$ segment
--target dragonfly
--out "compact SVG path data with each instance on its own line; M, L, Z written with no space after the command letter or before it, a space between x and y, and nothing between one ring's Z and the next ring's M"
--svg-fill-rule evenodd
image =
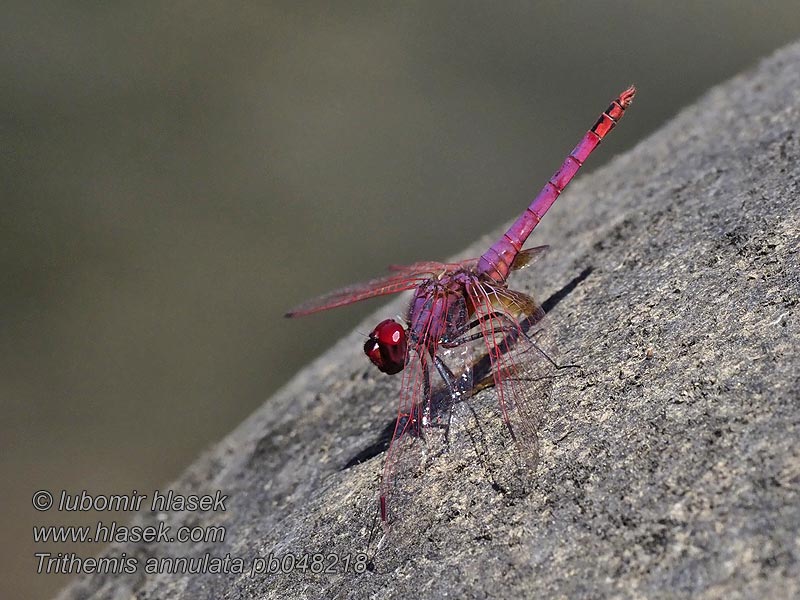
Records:
M380 519L386 526L390 519L389 500L405 439L423 437L433 427L449 428L450 408L478 388L494 387L503 422L512 439L535 460L537 453L538 405L535 386L526 383L533 364L555 361L537 344L534 330L545 314L530 295L508 288L509 273L528 265L544 253L546 246L523 249L523 244L590 155L622 117L634 99L637 88L630 86L611 102L516 221L478 258L449 263L426 261L404 266L390 266L388 275L339 289L299 305L286 313L286 317L299 317L376 297L415 290L403 322L392 319L383 320L372 330L364 344L364 353L379 370L389 375L402 374L397 416L384 465L379 500ZM472 362L476 346L483 354L477 362ZM437 376L437 386L431 382Z

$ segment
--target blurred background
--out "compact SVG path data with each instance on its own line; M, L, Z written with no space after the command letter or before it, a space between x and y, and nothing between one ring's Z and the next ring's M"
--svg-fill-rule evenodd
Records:
M634 110L586 166L591 170L635 143L711 86L754 64L758 58L800 36L798 2L510 2L502 3L200 2L96 3L5 2L0 14L3 211L0 251L0 465L3 488L0 598L46 598L66 582L65 576L35 575L34 551L98 553L100 546L33 545L33 524L92 524L96 517L34 512L30 496L39 489L108 493L149 492L175 478L198 453L225 435L304 365L376 307L370 303L292 322L280 316L291 305L337 286L381 274L386 264L446 258L518 214L611 99L632 81L641 88Z

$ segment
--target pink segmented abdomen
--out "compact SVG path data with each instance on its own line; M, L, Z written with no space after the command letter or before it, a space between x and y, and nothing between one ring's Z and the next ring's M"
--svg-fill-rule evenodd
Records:
M601 115L596 123L583 137L525 211L512 225L497 242L492 245L479 259L477 268L479 273L489 277L499 283L505 282L512 263L528 237L547 211L574 176L586 159L621 118L631 103L637 90L632 86L619 95Z

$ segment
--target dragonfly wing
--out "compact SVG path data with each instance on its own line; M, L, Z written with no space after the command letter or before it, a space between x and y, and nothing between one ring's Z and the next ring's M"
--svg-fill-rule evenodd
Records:
M502 419L529 467L535 466L538 456L538 430L545 405L550 396L555 369L548 358L553 349L543 347L545 340L541 321L545 314L528 295L482 282L467 289L470 299L477 308L476 317L485 317L479 320L486 356L474 366L476 388L488 387L487 382L493 383Z
M431 271L427 269L413 270L409 269L365 282L348 286L335 290L317 298L305 302L288 311L285 316L290 318L302 316L337 307L346 305L370 298L397 293L415 288L431 276Z
M533 262L544 256L549 249L549 245L542 245L544 246L539 246L521 250L516 256L510 267L510 270L517 270L526 267Z
M403 374L395 429L385 461L380 498L381 516L385 523L394 522L417 523L417 517L436 509L442 498L430 492L438 472L430 468L435 465L441 469L448 469L450 462L436 460L446 449L450 419L454 405L470 393L472 386L470 351L469 345L460 345L453 348L433 347L418 344L409 350ZM462 300L449 306L448 315L441 315L445 322L467 322L466 302ZM427 333L434 323L424 323L420 339L429 339Z
M417 350L412 348L409 352L403 374L394 432L385 459L381 483L379 502L382 521L386 524L395 521L397 515L413 494L406 480L415 478L423 460L422 420L425 407L425 397L430 391L430 373L428 361Z
M431 275L444 272L452 269L455 265L433 261L423 261L407 265L397 265L393 264L388 266L388 271L399 273L425 273Z

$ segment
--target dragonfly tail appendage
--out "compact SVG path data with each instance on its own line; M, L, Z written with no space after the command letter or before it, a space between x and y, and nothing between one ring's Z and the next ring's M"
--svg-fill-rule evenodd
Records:
M583 137L525 211L503 235L500 239L487 250L478 261L478 271L499 283L505 282L514 259L533 230L564 189L573 178L586 159L622 117L625 111L631 104L636 92L635 86L631 86L616 98L600 116L595 124Z

